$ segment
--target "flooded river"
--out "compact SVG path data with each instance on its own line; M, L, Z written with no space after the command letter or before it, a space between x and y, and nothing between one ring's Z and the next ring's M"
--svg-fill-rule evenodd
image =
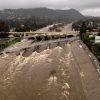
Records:
M4 54L0 56L0 100L82 100L81 98L74 94L77 94L77 92L74 88L74 84L73 81L70 67L72 66L74 58L73 57L71 53L71 51L70 44L65 42L66 43L63 42L58 45L57 43L49 45L50 46L44 45L43 45L38 48L40 50L33 50L32 48L24 50L17 54L15 53Z

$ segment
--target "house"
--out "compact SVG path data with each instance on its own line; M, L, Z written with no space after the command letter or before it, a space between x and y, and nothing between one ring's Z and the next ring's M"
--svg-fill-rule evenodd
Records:
M95 36L95 41L96 45L98 43L100 43L100 36Z

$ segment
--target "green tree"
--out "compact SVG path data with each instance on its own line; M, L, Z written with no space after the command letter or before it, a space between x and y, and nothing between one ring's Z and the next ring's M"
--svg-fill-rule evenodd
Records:
M96 35L100 36L100 32Z
M0 38L4 38L8 37L8 33L6 32L9 32L9 25L7 24L8 23L2 20L0 20Z
M83 38L84 34L85 34L87 29L86 24L87 23L83 22L80 29L80 37Z

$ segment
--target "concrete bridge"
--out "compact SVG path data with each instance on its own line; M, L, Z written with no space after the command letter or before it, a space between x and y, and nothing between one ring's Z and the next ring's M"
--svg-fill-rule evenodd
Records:
M74 41L72 40L77 40L78 37L74 36L76 34L70 35L66 34L62 32L63 33L58 32L60 33L56 32L48 32L44 33L44 32L39 33L35 32L31 33L33 32L10 32L10 35L16 35L14 36L18 35L22 37L24 39L25 39L26 42L24 43L23 41L20 48L19 44L18 46L14 48L13 46L12 49L7 48L4 52L14 52L19 51L20 53L21 50L25 50L25 52L27 48L28 49L32 48L32 53L33 51L34 50L39 51L37 50L41 51L46 49L44 48L48 48L49 46L49 48L56 47L62 44L64 43L62 42ZM32 41L33 45L27 44L28 41L26 40ZM26 45L23 44L27 43L26 44ZM65 42L64 44L66 44Z
M63 35L64 34L69 35L73 34L74 35L78 33L75 31L67 31L65 32L9 32L10 36L11 35L17 36L15 35L20 36L24 36L37 35Z
M68 37L71 36L76 36L77 34L77 32L73 31L67 31L66 33L64 32L9 32L9 35L12 35L16 37L23 37L25 39L33 39L37 41L46 40L52 40L56 39L65 38L68 36Z

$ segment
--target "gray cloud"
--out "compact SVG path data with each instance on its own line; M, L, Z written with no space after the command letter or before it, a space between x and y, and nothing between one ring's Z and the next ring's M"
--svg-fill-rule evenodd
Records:
M41 7L45 7L57 9L63 9L74 8L78 10L84 14L87 15L92 15L93 12L94 15L98 15L99 16L100 14L96 14L99 12L100 12L100 0L0 0L0 9L13 8L32 8Z

